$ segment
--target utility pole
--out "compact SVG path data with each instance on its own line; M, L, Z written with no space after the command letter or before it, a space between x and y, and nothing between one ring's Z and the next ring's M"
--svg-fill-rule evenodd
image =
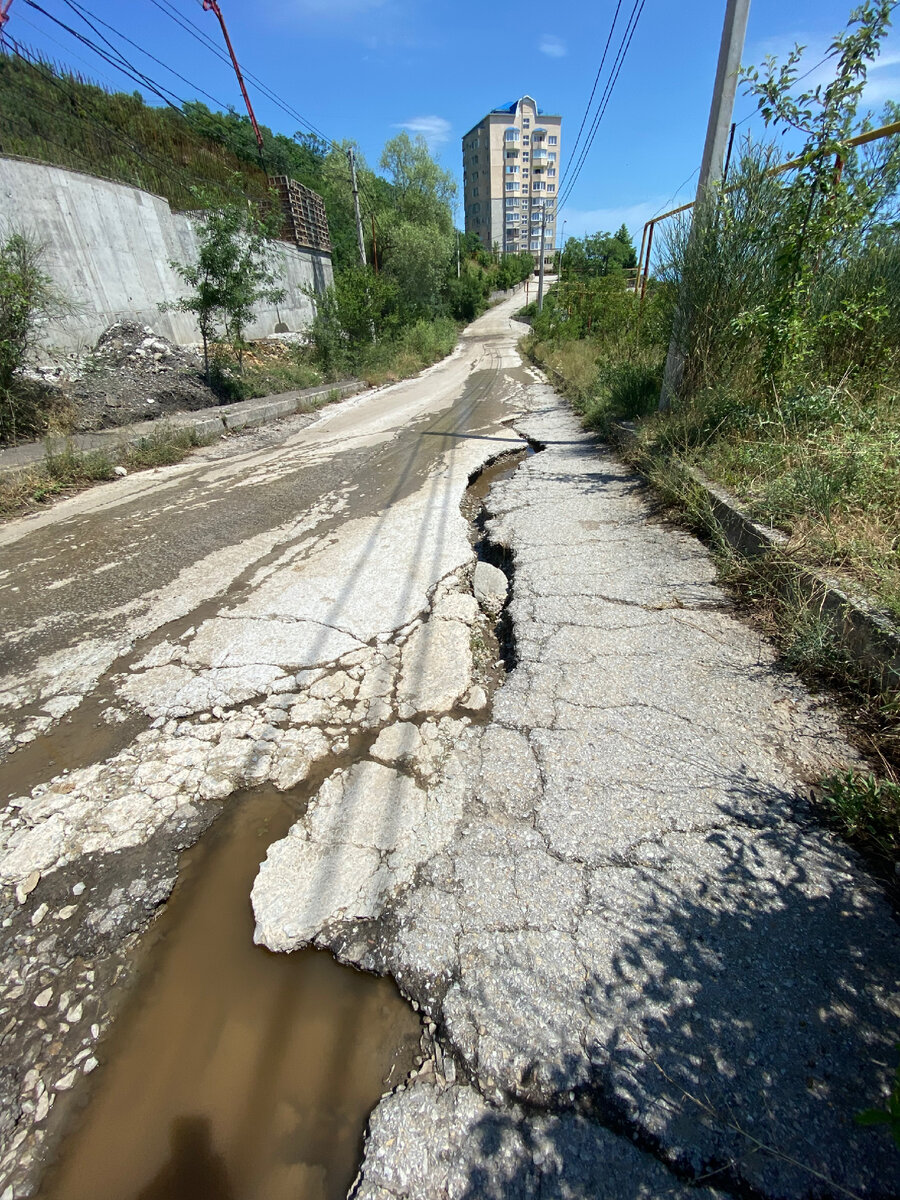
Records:
M544 258L546 223L546 214L542 207L541 214L542 218L540 248L540 256L539 279L537 304L538 312L542 311L543 304L544 284Z
M355 216L361 265L365 267L367 263L360 211L354 151L351 146L348 151Z
M715 82L694 208L695 215L709 188L721 179L725 154L730 135L733 109L749 13L750 0L727 0ZM683 376L684 364L673 335L669 347L659 405L659 411L668 411L673 397L680 389Z
M379 274L377 251L376 230L374 212L371 215L372 238L373 244L373 264L376 276Z
M2 37L3 30L9 19L9 10L13 0L0 0L0 37Z
M457 228L456 235L456 254L457 278L459 279L461 274L460 255L460 234Z

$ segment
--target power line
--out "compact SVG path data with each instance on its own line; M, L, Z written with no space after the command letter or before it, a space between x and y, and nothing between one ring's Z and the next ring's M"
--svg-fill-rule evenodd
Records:
M232 65L230 59L207 34L165 0L149 0L157 9L172 20L231 69ZM255 84L260 91L286 114L333 147L338 144L296 110L258 77L242 65L242 70L246 78Z
M145 86L169 107L179 111L179 105L174 103L170 97L173 96L180 104L184 103L174 93L164 94L169 89L164 89L136 70L124 65L125 59L119 54L120 61L105 51L95 43L50 13L34 0L24 0L24 2L70 34L97 54L115 68L140 85Z
M114 34L175 77L223 109L229 107L223 101L207 92L192 81L181 74L124 34L73 0L64 0L68 4L82 15L86 14Z
M615 11L599 66L595 77L593 87L583 115L578 134L572 148L565 171L561 171L560 188L567 173L570 168L575 156L587 118L590 112L597 86L598 85L621 7L622 0L618 0Z
M650 219L652 220L661 213L665 211L672 202L676 199L678 195L691 181L699 172L700 166L698 165L691 173L678 187L669 198L657 211Z
M69 58L82 64L90 70L93 78L101 80L115 91L117 85L110 77L99 70L95 64L90 62L84 57L76 53L49 32L36 24L21 12L17 14L16 20L25 24L41 35L45 39L64 51ZM9 39L11 45L13 39Z
M565 169L561 174L558 195L562 195L573 166L577 169L583 159L586 147L586 142L579 155L578 148L585 123L590 115L591 106L613 36L620 12L621 4L617 4L605 47L589 103L584 115L578 137ZM591 120L588 136L593 128L597 115L609 88L609 83L633 17L638 0L635 0L635 4L628 19L613 62L610 68L606 83Z
M558 203L557 213L562 209L572 192L589 154L625 60L644 7L647 0L636 0L624 34L603 95L598 103L590 134L583 148L575 169L575 174L565 187L565 191Z
M564 181L560 188L561 195L559 209L564 206L572 192L589 154L621 70L644 6L646 0L636 0L633 7L608 78L606 86L597 107L590 132L575 167L575 173L569 182Z
M17 57L35 70L40 72L45 80L62 93L81 117L94 125L106 135L118 141L148 167L167 177L182 186L190 186L191 181L195 184L213 184L222 190L237 195L229 185L208 176L203 176L173 166L169 158L157 155L132 141L121 129L87 110L77 96L53 70L14 39L8 38L9 43ZM52 144L62 146L63 144L39 134L33 134ZM68 147L69 151L84 159L86 157L74 147Z

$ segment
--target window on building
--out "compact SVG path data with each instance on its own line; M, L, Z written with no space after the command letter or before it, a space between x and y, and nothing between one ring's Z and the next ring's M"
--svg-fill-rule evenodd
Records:
M539 250L540 246L538 240L532 240L530 244L530 249L533 251Z
M510 175L519 173L519 167L516 165L507 165L506 170L506 174Z
M547 172L548 177L555 178L556 176L556 168L549 168Z
M548 135L548 144L554 146L558 144L558 140L557 135Z
M519 185L515 182L507 182L505 186L507 191L509 192L518 190Z
M544 186L548 192L555 192L555 184L548 183Z
M526 129L530 127L530 119L528 118L523 118L523 129Z
M519 130L512 128L510 128L505 131L505 140L508 142L515 142L519 140Z
M479 190L477 187L473 188L472 195L476 198L479 194Z
M556 152L549 152L548 157L549 161L555 163L557 159L557 156ZM477 157L476 160L477 162Z

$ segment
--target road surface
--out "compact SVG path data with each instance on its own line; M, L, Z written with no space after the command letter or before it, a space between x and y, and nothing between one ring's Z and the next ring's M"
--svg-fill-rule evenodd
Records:
M707 553L691 536L654 520L641 483L582 431L563 403L517 356L513 299L474 322L451 357L416 379L332 407L311 424L296 422L207 449L181 465L127 478L0 529L5 640L0 718L5 740L0 859L5 934L4 1042L17 1056L4 1075L3 1174L19 1196L32 1186L62 1102L103 1055L116 963L172 888L178 848L191 843L238 790L273 787L298 798L293 825L271 843L251 891L258 943L280 952L325 945L342 961L394 977L425 1018L428 1055L419 1072L374 1111L356 1193L359 1197L662 1196L705 1194L890 1196L900 1190L897 1155L885 1133L856 1126L854 1113L883 1101L896 1058L898 935L888 903L851 851L819 826L806 797L808 782L857 760L833 712L777 666L773 650L733 615ZM486 461L531 446L539 450L492 487L481 523L465 490Z

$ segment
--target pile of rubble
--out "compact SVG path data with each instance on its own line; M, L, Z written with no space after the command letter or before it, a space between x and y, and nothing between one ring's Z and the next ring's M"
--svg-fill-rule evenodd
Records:
M148 327L132 321L119 321L104 332L91 353L73 365L68 374L57 380L74 410L72 427L77 431L91 431L159 417L178 411L192 411L216 405L218 399L203 377L201 356L195 347L174 345Z

